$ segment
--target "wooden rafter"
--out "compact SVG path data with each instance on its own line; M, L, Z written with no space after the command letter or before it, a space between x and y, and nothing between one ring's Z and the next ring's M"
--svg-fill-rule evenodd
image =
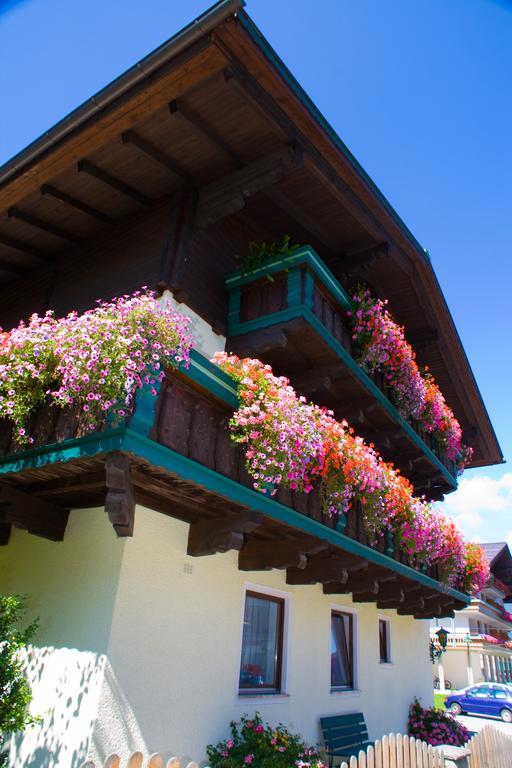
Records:
M307 564L307 555L311 555L327 549L328 545L312 538L306 538L275 540L257 540L251 537L244 545L239 554L239 561L238 566L240 570L246 571L257 570L284 569L293 567L301 569L305 568Z
M353 570L361 570L368 567L368 562L359 557L346 553L337 554L324 554L322 553L308 557L308 563L304 569L290 568L287 571L287 584L308 584L334 582L342 582L346 583L348 578L347 574Z
M3 508L3 516L2 525L11 524L32 534L54 541L62 541L63 539L69 515L69 510L20 490L6 483L0 485L0 503Z
M124 144L130 144L138 149L155 162L164 167L180 179L186 185L192 187L197 186L197 183L193 176L176 160L161 150L152 143L141 136L132 129L123 133L121 138Z
M111 224L114 220L110 216L90 205L49 184L45 184L41 186L41 193L43 196L50 197L66 206L70 207L81 212L90 217L105 224Z
M85 173L99 181L105 185L144 206L149 208L153 206L153 202L149 197L117 177L99 167L86 159L82 159L77 164L77 169L79 173Z
M1 244L18 251L35 257L41 260L48 260L53 258L51 255L30 244L18 239L4 233L0 233L0 244Z
M202 519L190 525L187 549L187 554L193 556L204 556L231 550L240 550L244 543L244 534L252 532L263 523L263 515L252 510L246 510L238 514L216 519Z
M188 130L192 130L204 140L208 141L215 149L219 150L232 161L235 166L239 168L243 167L243 162L239 156L217 131L210 125L187 107L181 99L176 99L169 103L169 111L175 120L180 120Z
M16 207L12 207L8 209L8 217L15 219L47 233L55 236L72 244L79 244L82 239L78 236L50 222L43 220L38 217L31 214Z
M135 509L135 497L131 475L131 467L129 457L121 453L115 452L105 457L105 482L107 489L105 501L105 510L118 536L123 537L133 536Z
M269 187L281 179L287 170L297 166L297 156L292 146L286 146L256 160L246 165L241 169L234 171L212 182L201 189L199 203L197 227L202 228L214 223L228 215L236 213L245 207L246 200L255 194Z

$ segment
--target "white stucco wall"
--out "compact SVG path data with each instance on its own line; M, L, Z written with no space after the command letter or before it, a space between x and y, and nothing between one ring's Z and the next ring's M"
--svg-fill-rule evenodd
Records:
M134 538L121 542L117 540L102 510L74 512L65 543L54 545L18 532L7 549L10 564L9 588L37 595L37 610L47 628L38 635L39 657L44 654L44 684L36 682L34 712L48 707L54 716L13 746L12 765L76 767L86 748L91 756L103 758L114 749L125 752L135 748L203 759L206 744L226 736L230 719L257 710L270 722L284 721L314 744L319 741L318 717L327 713L364 711L372 739L392 730L404 731L408 704L416 694L428 705L432 699L432 674L427 652L428 622L398 616L394 610L378 612L374 604L353 604L349 596L324 596L320 586L286 586L284 571L245 573L238 571L236 552L195 559L186 555L188 525L149 510L137 508ZM245 582L285 593L289 601L289 625L286 643L287 668L285 696L238 698L237 691ZM331 694L329 648L330 609L337 606L356 610L358 692ZM392 665L379 665L378 614L391 618ZM95 670L93 684L84 695L76 683L66 684L75 663ZM44 749L48 739L56 761L44 762ZM92 729L91 713L97 701L99 714ZM91 703L78 709L73 702L81 697ZM38 569L25 567L29 553ZM68 688L73 703L66 705ZM58 653L70 653L69 661Z
M11 765L36 767L75 766L86 756L91 732L96 716L101 688L121 565L125 543L117 538L102 509L71 512L64 542L54 543L13 528L9 545L0 549L0 589L3 594L17 593L27 595L29 600L29 619L38 616L40 624L35 643L29 655L29 677L34 693L32 712L43 717L42 724L29 729L23 738L13 738L11 746Z
M190 328L194 342L194 347L210 360L217 351L222 351L225 349L226 337L213 331L212 326L208 324L205 320L186 304L178 302L171 291L165 290L162 295L162 299L170 303L177 311L191 319L192 323Z

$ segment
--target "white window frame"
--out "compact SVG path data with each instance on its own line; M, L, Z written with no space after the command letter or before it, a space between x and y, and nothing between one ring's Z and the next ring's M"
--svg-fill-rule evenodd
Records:
M331 695L347 697L360 694L359 681L360 681L359 658L359 613L357 609L340 603L331 603L329 606L329 615L328 636L327 649L328 671L329 690ZM352 615L352 624L353 636L352 641L353 663L353 687L349 689L336 688L331 685L330 639L332 622L332 612L339 613L348 613Z
M379 665L382 667L389 667L393 665L393 656L392 633L392 626L391 617L381 614L377 614L377 645ZM380 660L380 621L385 621L387 624L387 652L388 660L384 662Z
M238 663L237 667L235 700L237 704L249 704L254 701L258 706L267 703L281 703L290 699L288 675L289 671L291 611L291 593L250 582L244 582L243 587L240 623ZM241 665L245 609L247 592L259 593L264 596L281 598L284 602L281 673L281 690L264 693L255 692L241 693L239 686L240 669Z

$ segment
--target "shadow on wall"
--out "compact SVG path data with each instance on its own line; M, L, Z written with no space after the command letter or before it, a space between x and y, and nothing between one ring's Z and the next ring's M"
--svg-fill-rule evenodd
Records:
M98 765L103 765L106 757L115 751L123 760L134 751L149 752L147 745L139 727L136 717L127 699L120 686L110 663L107 658L105 665L103 684L98 709L98 714L93 733L88 755ZM146 684L150 687L151 681L147 679Z
M32 714L42 717L42 723L29 729L23 734L15 734L10 741L8 766L30 768L75 768L85 760L97 713L98 703L104 676L105 657L96 653L79 651L75 649L47 647L31 647L28 657L28 677L33 690Z

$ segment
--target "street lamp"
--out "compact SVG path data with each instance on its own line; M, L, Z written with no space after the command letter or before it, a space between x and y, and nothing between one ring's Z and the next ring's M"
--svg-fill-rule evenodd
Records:
M449 631L441 627L435 634L437 637L437 647L435 642L431 637L429 650L430 652L430 658L433 665L442 655L446 650L448 639Z

